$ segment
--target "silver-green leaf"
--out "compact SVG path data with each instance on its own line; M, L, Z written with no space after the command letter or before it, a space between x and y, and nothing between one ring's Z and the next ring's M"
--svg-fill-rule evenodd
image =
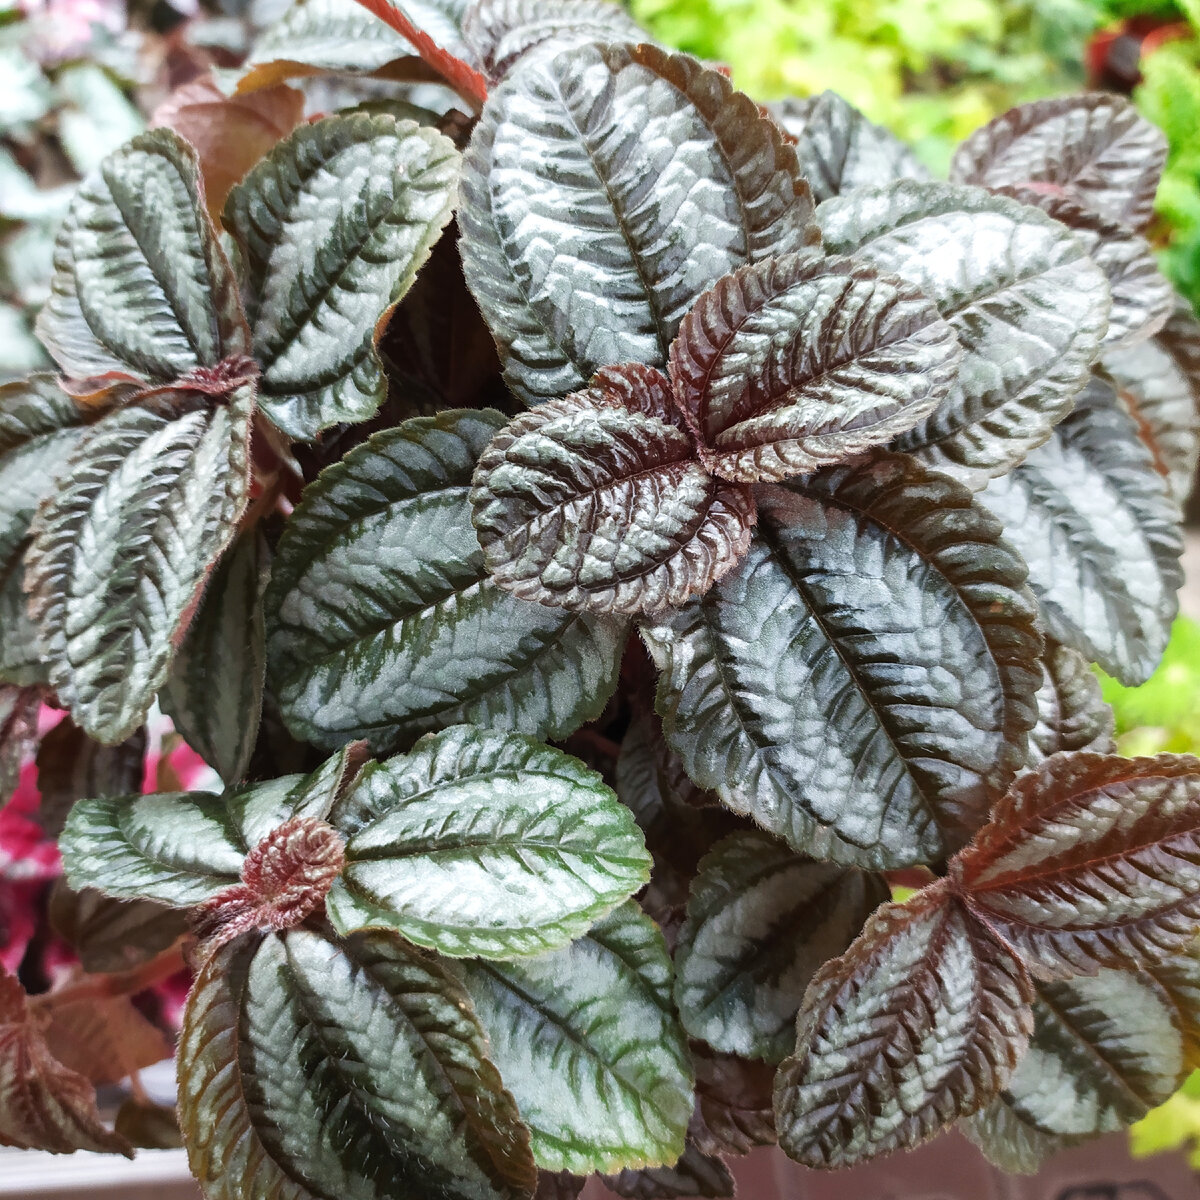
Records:
M599 714L614 689L627 625L611 616L574 613L514 598L489 580L471 518L468 491L478 457L505 421L499 413L485 410L416 418L370 439L324 473L307 489L280 542L267 597L269 674L291 731L328 749L355 737L365 737L378 753L410 743L420 734L464 722L546 738L563 737Z
M423 739L411 753L369 766L331 812L330 821L346 839L346 863L328 898L329 917L343 934L370 927L393 929L409 941L457 957L514 958L561 947L639 889L649 878L650 859L632 816L597 774L567 755L519 735L496 733L460 726Z
M386 392L386 380L375 350L375 334L412 282L450 216L458 182L459 156L452 143L434 130L383 115L335 115L300 127L276 146L230 194L223 219L238 243L254 354L261 365L260 404L271 420L293 438L309 440L334 423L362 421L374 414Z
M492 1046L492 1056L530 1131L535 1159L545 1170L583 1173L674 1163L682 1153L693 1106L693 1075L685 1037L672 1007L671 964L662 935L632 902L618 909L567 948L517 963L464 962L456 966Z

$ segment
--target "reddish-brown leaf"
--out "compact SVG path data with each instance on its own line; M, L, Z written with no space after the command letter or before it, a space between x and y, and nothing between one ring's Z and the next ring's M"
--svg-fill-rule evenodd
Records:
M957 858L952 870L973 911L1041 972L1059 979L1109 966L1153 964L1189 944L1200 925L1200 760L1182 754L1133 759L1082 752L1056 755L1016 782L996 808L991 822Z
M1032 983L1022 963L979 922L948 886L935 883L903 905L884 905L845 955L828 963L812 981L798 1019L797 1053L781 1066L775 1085L775 1110L781 1148L802 1164L822 1169L849 1166L890 1151L917 1146L955 1119L978 1111L1005 1086L1026 1046L1032 1027Z
M137 1071L171 1057L174 1048L165 1035L141 1014L127 995L108 998L70 1001L57 1005L51 996L44 1008L50 1018L43 1034L50 1052L65 1067L83 1076L95 1085L114 1083Z
M776 1069L770 1064L720 1053L699 1042L692 1042L692 1052L696 1075L697 1121L692 1130L697 1146L706 1153L744 1155L757 1146L773 1144L776 1140L773 1105L773 1083Z

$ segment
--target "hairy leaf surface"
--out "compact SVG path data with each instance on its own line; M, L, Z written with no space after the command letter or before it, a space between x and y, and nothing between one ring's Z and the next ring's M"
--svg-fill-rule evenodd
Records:
M978 1111L1007 1083L1027 1043L1031 1028L1032 985L1024 968L956 899L931 886L904 905L889 905L878 912L848 953L824 967L810 987L798 1020L796 1054L783 1064L776 1079L775 1103L781 1148L805 1166L827 1169L852 1165L891 1151L918 1145L956 1118Z
M1037 694L1038 721L1030 735L1028 765L1035 766L1055 753L1081 750L1107 754L1115 751L1113 710L1102 699L1099 681L1085 659L1073 649L1049 642L1042 660L1043 682Z
M1028 562L1030 583L1049 634L1129 685L1145 682L1160 661L1178 605L1176 593L1183 579L1179 559L1182 549L1177 512L1132 419L1121 407L1108 382L1096 376L1078 400L1074 412L1056 427L1051 438L1008 476L993 480L978 499L1004 524L1004 536Z
M1040 645L1022 563L1000 540L998 527L961 486L902 456L885 455L857 468L828 470L786 487L758 488L759 522L749 553L737 571L668 620L643 629L661 674L657 699L666 737L695 781L716 791L726 803L813 857L877 868L935 861L970 838L1024 760L1026 733L1035 724Z
M992 821L960 856L956 872L974 910L1032 963L1058 977L1131 962L1151 964L1183 948L1193 939L1200 901L1200 760L1178 754L1128 760L1114 755L1081 753L1055 756L1017 781L995 810Z
M662 367L682 318L705 287L742 265L817 242L808 186L778 128L722 75L691 58L651 47L585 45L526 60L492 93L465 157L461 219L465 276L499 344L507 381L529 405L579 390L600 367L632 362Z
M462 24L463 37L475 60L493 81L503 78L526 53L545 47L553 52L574 42L642 42L649 39L623 6L610 0L473 0L464 13Z
M516 599L490 581L471 518L467 490L478 458L505 418L487 409L412 419L355 449L308 488L281 540L267 597L269 671L289 728L298 736L329 748L361 735L379 752L410 742L422 733L464 722L541 737L562 737L599 713L613 691L626 634L625 623L613 617L580 614Z
M802 173L812 187L814 200L819 203L833 196L862 187L876 187L902 178L928 180L931 174L910 149L886 129L873 123L839 95L829 90L808 99L786 99L769 106L769 111L796 142L796 151Z
M377 934L336 941L306 929L242 939L218 951L202 970L189 997L180 1044L180 1116L192 1171L211 1200L381 1200L401 1194L441 1196L449 1200L515 1200L530 1193L536 1181L526 1133L487 1053L486 1040L460 988L440 966L393 937Z
M514 963L463 962L457 965L492 1047L492 1055L531 1132L534 1156L542 1168L582 1173L672 1163L683 1153L685 1133L693 1109L692 1072L686 1042L671 1001L671 964L661 935L651 921L630 902L602 919L589 933L562 950Z
M774 1144L776 1140L773 1106L774 1068L769 1064L718 1053L699 1043L692 1043L696 1081L697 1114L701 1120L691 1130L697 1146L709 1153L744 1155L757 1146Z
M782 843L760 832L745 832L723 839L700 863L676 953L675 997L686 1030L720 1051L778 1062L794 1047L796 1014L808 983L825 962L847 950L870 914L890 897L882 878L830 864L803 859Z
M373 415L386 393L386 380L375 350L376 333L412 282L450 216L457 185L459 157L451 142L436 131L383 115L336 115L301 127L277 145L230 194L224 220L241 248L247 308L255 355L261 365L260 402L265 413L291 437L306 440L335 423L361 421Z
M143 723L158 690L165 683L174 653L209 570L230 541L249 494L249 438L255 391L249 383L238 386L225 403L198 393L167 390L151 402L119 408L89 429L63 467L64 488L46 499L35 518L25 577L31 612L45 650L51 683L77 723L99 741L117 744Z
M671 377L677 402L699 444L702 460L715 474L740 482L778 481L852 458L913 428L949 397L963 354L954 330L915 287L852 260L804 254L770 259L727 276L702 296L683 322L670 354Z
M957 150L950 170L954 181L988 186L1033 185L1041 190L1065 195L1107 217L1138 229L1148 224L1158 183L1168 150L1164 133L1140 115L1128 99L1109 93L1093 93L1038 101L1016 107L976 131Z
M193 150L173 131L160 129L139 136L105 159L98 174L81 184L57 239L51 296L38 321L38 335L66 374L79 377L121 374L164 385L198 370L250 352L249 338L233 275L205 211L198 165Z
M1167 478L1169 495L1180 505L1192 490L1200 448L1200 326L1184 300L1179 300L1169 320L1153 339L1105 354L1103 365L1117 387L1119 397L1137 424L1138 432L1151 451L1156 468Z
M49 902L49 917L52 929L75 950L85 971L93 974L123 971L149 961L180 939L188 930L186 914L179 910L148 900L116 900L90 888L75 892L59 879L52 889Z
M681 605L730 571L748 546L756 508L749 489L714 479L695 457L695 447L671 406L669 379L656 369L632 366L602 369L587 390L540 405L503 428L482 455L472 481L472 517L492 579L522 599L584 611L650 613Z
M964 354L956 392L926 420L894 443L937 467L963 476L969 482L1006 472L1048 436L1084 383L1105 335L1109 305L1107 280L1078 240L1059 223L1039 211L976 188L905 181L886 189L863 189L824 202L818 215L828 252L856 256L915 285L936 304L962 342Z
M265 631L262 598L269 576L271 554L260 531L250 530L231 547L214 573L197 613L176 656L160 702L187 743L213 767L227 784L235 784L245 776L258 734L265 674Z
M411 942L454 956L508 958L535 954L564 945L643 885L649 878L649 857L631 815L597 775L574 758L516 734L490 733L463 725L423 739L410 754L368 766L331 813L330 821L346 838L346 864L329 897L329 917L342 933L366 927L391 928Z

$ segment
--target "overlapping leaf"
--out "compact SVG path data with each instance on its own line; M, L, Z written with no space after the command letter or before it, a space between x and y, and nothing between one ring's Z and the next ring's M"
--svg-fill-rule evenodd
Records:
M1156 333L1170 316L1176 297L1170 282L1158 269L1149 243L1128 226L1104 216L1065 195L1041 191L1035 186L1011 185L997 190L1025 204L1036 207L1069 227L1104 273L1108 282L1112 304L1104 344L1105 350L1131 346Z
M1030 184L1050 193L1061 193L1111 219L1139 229L1148 223L1167 151L1165 135L1142 116L1126 98L1107 92L1030 102L1010 110L977 131L957 149L950 171L954 181L994 187Z
M747 482L778 481L846 460L889 441L923 421L949 397L963 354L954 331L922 293L897 277L884 275L851 259L805 255L779 257L741 269L704 294L684 320L671 350L670 369L676 400L698 442L703 461L718 476Z
M1160 661L1177 607L1176 593L1183 579L1179 562L1182 546L1175 508L1132 419L1121 407L1110 384L1097 376L1079 398L1072 414L1056 427L1050 440L1007 476L993 480L978 498L1004 525L1004 537L1023 555L1048 633L1128 684L1143 683Z
M142 724L159 688L165 683L173 654L210 568L229 543L249 495L249 439L254 400L253 384L243 383L224 402L197 392L166 390L145 403L119 408L90 428L63 467L64 486L42 504L33 526L33 541L26 557L26 588L49 668L50 681L78 724L98 740L116 744Z
M1169 320L1154 339L1104 355L1103 366L1117 386L1119 397L1137 423L1138 432L1151 450L1155 466L1166 478L1171 496L1180 505L1191 491L1200 450L1200 326L1184 301L1179 300Z
M0 567L0 683L31 687L48 683L48 674L36 628L30 620L24 586L24 554L28 543L18 545L8 564Z
M1109 305L1107 281L1080 241L1056 221L1037 210L976 188L904 181L887 188L862 189L824 202L818 215L828 252L853 255L914 284L936 304L956 332L965 352L956 392L921 424L894 444L974 483L980 477L1003 474L1048 437L1054 424L1070 410L1073 398L1083 386L1105 335Z
M890 905L880 910L845 956L827 965L812 983L798 1019L796 1055L783 1064L776 1079L775 1106L781 1148L803 1165L826 1169L853 1165L884 1153L916 1146L956 1118L978 1111L1007 1083L1026 1045L1031 1028L1032 985L1022 964L974 918L958 900L937 888L927 888L905 905Z
M564 949L516 963L463 962L457 966L491 1045L492 1055L531 1133L534 1157L542 1168L582 1173L672 1163L680 1156L693 1107L692 1072L685 1039L671 1002L671 965L661 934L631 902L605 917L585 936Z
M1061 977L1129 963L1152 964L1184 947L1194 939L1200 902L1200 760L1173 755L1134 759L1086 753L1056 756L1017 781L995 811L992 821L960 856L955 870L974 910L1041 971Z
M42 738L37 757L37 787L40 794L37 820L51 836L58 837L71 809L78 800L98 797L137 794L142 788L147 740L144 728L119 745L106 746L93 740L66 715L61 721Z
M735 1182L725 1162L717 1155L706 1152L697 1145L693 1133L698 1127L698 1119L694 1116L683 1152L675 1163L663 1166L624 1170L614 1175L604 1176L603 1181L608 1191L627 1200L673 1200L678 1197L731 1198L735 1195Z
M732 570L749 543L755 511L750 489L713 478L697 459L692 441L672 408L668 378L653 368L629 366L601 370L589 389L538 406L499 432L481 457L471 484L472 517L490 574L499 585L523 599L585 611L647 613L678 606Z
M1107 754L1115 751L1113 710L1103 700L1098 679L1085 659L1073 649L1049 642L1042 660L1043 682L1037 694L1038 721L1030 735L1028 764L1034 767L1055 753L1069 751L1090 751Z
M294 438L309 439L334 423L364 420L376 411L387 387L375 349L376 333L424 263L449 217L457 185L459 157L451 142L436 131L383 115L351 114L307 124L279 143L231 193L224 220L241 248L247 308L255 355L262 367L259 402L272 421Z
M530 405L579 390L601 366L634 362L663 367L680 321L704 289L739 266L816 242L809 188L778 128L720 74L687 57L651 47L585 45L523 61L491 95L465 157L461 246L467 280L500 346L508 383Z
M610 0L473 0L462 17L462 35L475 60L490 79L499 81L525 55L550 43L556 48L576 42L643 42L649 38L621 5Z
M410 941L454 956L519 957L561 947L638 889L649 879L649 857L631 815L596 774L568 755L514 734L490 733L463 725L426 738L410 753L366 768L329 817L346 838L346 864L328 899L329 918L342 933L369 927L391 928Z
M44 698L40 688L0 684L0 805L6 804L17 785L24 762L36 746L38 715Z
M108 973L126 970L150 960L171 946L187 932L186 914L177 909L146 900L116 900L89 888L77 893L58 880L52 890L49 903L49 917L53 930L75 950L85 971L92 973Z
M970 838L1024 760L1026 733L1035 724L1040 645L1021 561L1001 542L999 528L957 483L927 472L910 458L884 455L859 468L829 470L783 488L758 488L759 524L749 553L737 571L669 619L643 630L661 672L658 701L666 736L694 780L801 851L818 858L879 868L935 861Z
M187 742L232 786L245 776L258 734L265 673L265 630L262 597L269 575L270 552L260 532L252 530L233 545L215 572L174 662L162 696L163 707Z
M477 459L505 419L496 412L455 412L411 420L373 438L320 476L293 514L279 548L267 597L269 672L291 731L327 748L361 735L379 752L413 740L421 733L464 722L542 737L562 737L600 712L614 688L627 627L614 617L578 614L516 599L489 580L470 515L467 491Z
M52 293L38 321L38 334L65 374L83 377L117 374L165 384L251 351L233 275L205 211L195 152L171 130L159 129L136 137L104 161L99 173L80 186L57 240Z
M787 846L760 832L737 833L719 843L699 865L676 955L676 998L685 1029L718 1050L776 1062L784 1058L794 1046L796 1013L809 981L826 961L846 951L872 911L889 898L888 887L879 877L798 857Z
M1035 1171L1045 1157L1064 1146L1124 1128L1167 1099L1184 1076L1184 1063L1180 1033L1172 1006L1151 977L1127 971L1104 970L1097 975L1038 985L1033 1007L1035 1025L1029 1047L999 1099L965 1123L965 1130L998 1165L1011 1170Z
M361 745L354 745L337 754L310 776L291 776L265 783L245 786L223 796L200 792L93 798L78 802L72 811L60 841L67 878L74 888L92 887L118 899L151 899L174 907L201 904L237 882L247 854L287 820L298 817L322 819L362 765Z
M877 187L898 179L928 180L931 176L929 171L906 145L887 130L867 120L863 114L834 92L827 91L808 99L787 99L769 106L770 112L796 141L796 151L802 173L809 182L816 202L862 187Z
M486 1040L461 990L440 966L389 935L372 934L341 941L305 929L242 939L218 951L203 968L189 997L180 1044L180 1116L191 1168L209 1200L380 1200L400 1194L445 1196L447 1200L516 1200L531 1193L536 1179L526 1133L487 1053Z
M757 1146L774 1144L776 1140L773 1107L774 1068L770 1064L717 1053L698 1043L693 1043L693 1060L696 1073L697 1112L701 1122L692 1129L698 1146L709 1153L744 1155Z

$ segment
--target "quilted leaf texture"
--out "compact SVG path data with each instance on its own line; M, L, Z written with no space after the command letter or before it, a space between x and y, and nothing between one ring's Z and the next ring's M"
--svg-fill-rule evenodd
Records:
M1146 681L1161 659L1178 605L1176 594L1183 580L1180 559L1182 545L1177 508L1166 492L1166 481L1154 471L1151 453L1108 382L1096 376L1077 400L1074 411L1054 429L1052 436L1009 475L993 480L978 498L1004 525L1004 536L1028 563L1030 583L1048 633L1131 686Z
M796 1012L809 982L823 964L847 949L871 913L891 895L881 877L802 858L780 842L760 832L736 833L718 843L700 863L676 953L676 999L686 1030L720 1051L777 1062L784 1058L794 1046Z
M714 478L696 458L694 444L672 408L668 378L656 369L631 365L599 371L590 389L540 405L499 432L481 457L472 481L472 515L490 575L502 587L523 599L584 611L650 613L678 606L731 571L748 546L756 511L749 489Z
M1049 641L1043 660L1043 683L1037 694L1038 719L1029 739L1029 766L1036 766L1055 753L1082 750L1108 754L1115 751L1113 710L1102 699L1099 681L1087 662L1078 652Z
M51 296L38 320L38 334L65 374L78 377L118 374L165 385L192 372L250 352L249 338L233 275L206 213L196 153L174 132L160 128L135 138L105 160L98 174L81 184L57 238Z
M369 927L394 929L409 941L454 956L500 958L527 956L567 944L649 880L649 857L632 816L597 774L567 755L516 734L501 734L460 726L423 739L410 754L368 766L328 818L347 840L345 868L329 898L329 917L342 933Z
M1141 230L1151 218L1153 201L1167 153L1166 138L1158 128L1139 115L1127 98L1107 93L1095 93L1040 101L1018 106L979 129L957 149L950 171L954 181L994 187L1029 184L1052 194L1063 194L1111 219Z
M340 941L306 929L275 935L247 935L215 953L200 972L188 1001L180 1045L180 1118L192 1170L209 1200L381 1200L401 1194L459 1200L514 1200L531 1195L536 1180L527 1134L488 1054L485 1037L460 988L439 965L390 935L375 933Z
M781 1066L775 1085L775 1108L781 1148L803 1165L827 1169L850 1166L888 1152L915 1147L955 1119L979 1110L1006 1085L1025 1048L1032 1028L1032 984L1024 967L957 899L940 886L930 886L904 905L888 905L878 911L846 955L828 964L813 980L798 1018L796 1054Z
M262 367L260 402L264 412L292 438L309 440L335 423L361 421L373 415L386 393L386 382L374 345L376 335L425 262L450 215L458 184L459 156L452 143L436 131L384 115L335 115L303 126L281 141L230 194L224 220L242 251L244 289L255 355Z
M461 221L463 262L468 283L497 340L508 384L529 405L577 391L603 366L632 362L663 367L680 322L702 292L716 280L747 263L815 244L810 191L779 128L719 73L690 58L648 46L586 45L524 59L491 94L465 156Z
M165 389L140 404L118 408L88 429L63 467L64 486L44 501L32 526L33 541L26 557L26 591L57 695L83 729L102 743L115 744L128 738L144 721L155 696L166 681L171 661L211 568L232 539L248 498L250 476L249 441L254 402L253 383L243 383L226 397L214 398L199 392Z
M826 91L816 96L804 99L786 99L769 106L769 111L796 142L796 151L802 173L809 182L816 202L862 187L877 187L897 179L929 180L931 174L909 147L884 128L872 122L835 92Z
M1046 439L1084 385L1106 332L1109 307L1108 280L1073 234L1044 213L1006 197L963 186L904 181L887 188L865 188L823 202L817 215L828 252L849 254L908 281L933 301L954 329L965 351L957 387L952 397L894 445L978 487L988 476L1003 475Z
M898 277L884 275L851 259L805 254L775 258L741 269L704 294L683 322L671 350L670 371L677 402L699 444L702 459L713 473L738 482L775 482L844 461L886 443L920 423L949 397L963 354L954 331L922 293Z
M992 821L960 856L954 869L974 911L1041 972L1057 977L1094 973L1101 967L1155 962L1182 949L1194 938L1200 898L1200 760L1174 755L1129 759L1111 755L1078 753L1057 755L1017 781L995 811Z
M749 553L735 572L667 620L643 627L646 642L661 671L657 701L667 740L696 782L717 792L723 802L812 857L879 869L934 861L968 841L1024 762L1026 735L1035 723L1041 644L1023 565L1001 540L999 528L962 487L903 456L883 455L859 467L830 469L785 486L758 487L759 521Z
M498 412L460 410L411 420L373 437L326 471L306 491L281 540L267 596L268 668L288 726L297 736L328 748L364 736L378 753L410 745L420 734L463 722L550 738L565 736L602 711L615 686L627 625L615 617L571 612L517 599L490 581L470 515L469 486L479 456L505 421Z
M493 1058L531 1133L534 1158L544 1170L583 1173L672 1164L681 1156L693 1107L693 1075L686 1042L671 1000L671 962L659 929L630 901L597 923L586 935L562 950L512 963L469 961L455 964L490 1042Z

